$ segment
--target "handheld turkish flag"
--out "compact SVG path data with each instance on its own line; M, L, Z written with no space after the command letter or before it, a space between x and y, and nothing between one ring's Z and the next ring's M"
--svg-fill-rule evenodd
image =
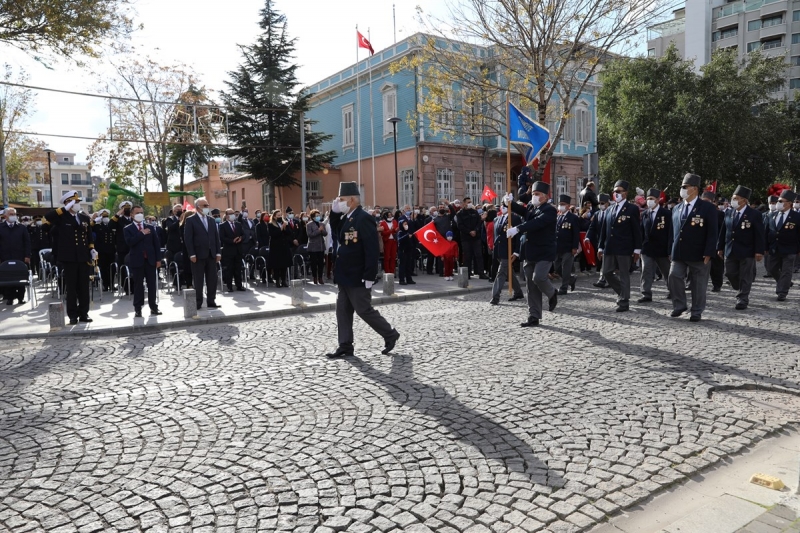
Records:
M415 232L415 235L420 243L436 257L441 257L445 255L451 250L453 246L457 246L455 242L449 241L438 232L432 221Z
M357 30L358 47L368 49L370 53L370 55L374 55L374 50L370 42Z
M717 192L717 182L716 180L707 186L705 190L716 194Z
M586 232L580 232L579 236L582 250L586 261L589 266L595 266L596 263L595 258L595 250L593 246L590 241L586 238Z
M485 185L483 191L482 195L480 199L482 201L485 199L489 201L491 201L497 198L497 194L487 185Z

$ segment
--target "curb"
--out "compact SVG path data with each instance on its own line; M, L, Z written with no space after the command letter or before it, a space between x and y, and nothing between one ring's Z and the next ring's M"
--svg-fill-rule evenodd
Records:
M316 304L293 308L262 311L240 315L228 315L190 319L185 319L181 321L160 323L149 325L115 327L93 330L76 329L69 330L51 331L47 333L34 334L0 335L0 340L28 340L54 337L59 338L79 337L88 338L116 335L145 334L152 332L171 330L177 330L199 325L210 325L224 323L232 323L330 311L335 310L335 303L329 304ZM384 305L403 302L408 302L463 295L490 291L492 286L450 289L443 291L416 294L385 296L371 299L373 306Z

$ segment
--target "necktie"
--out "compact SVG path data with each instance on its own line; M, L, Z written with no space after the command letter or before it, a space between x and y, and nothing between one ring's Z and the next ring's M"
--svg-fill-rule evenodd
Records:
M780 229L782 227L785 214L783 212L778 215L778 221L776 225L776 229Z
M739 224L738 223L741 215L741 213L740 211L736 211L734 215L733 225L734 227Z
M688 216L689 208L690 203L685 203L681 217L681 221L685 221Z
M198 215L201 217L202 223L206 231L208 231L208 226L207 219L205 215Z

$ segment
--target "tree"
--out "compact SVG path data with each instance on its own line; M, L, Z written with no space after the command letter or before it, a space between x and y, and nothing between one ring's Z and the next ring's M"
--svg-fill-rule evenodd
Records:
M672 46L662 58L619 59L606 66L598 106L600 161L603 187L608 188L618 179L625 179L642 188L660 186L676 194L683 174L688 171L698 173L708 182L719 181L722 194L729 195L739 183L763 192L788 165L787 143L791 137L789 130L789 112L786 104L773 98L770 94L785 81L783 58L767 58L758 53L750 54L743 65L739 64L735 52L722 50L714 53L710 62L702 67L699 74L694 71L693 62L683 60Z
M541 0L456 0L450 8L449 21L433 17L423 21L429 30L420 52L395 64L393 70L416 69L422 89L415 117L409 117L409 126L415 130L424 119L434 131L456 136L475 137L506 136L506 95L524 110L533 110L534 119L551 125L551 147L540 156L539 177L557 147L576 103L596 81L596 75L602 62L617 53L624 52L638 31L651 21L672 9L665 0Z
M292 186L300 183L295 176L301 169L300 148L300 113L308 110L311 93L300 93L295 72L298 66L291 63L295 40L287 36L286 17L273 9L271 0L266 0L259 25L263 32L252 46L240 46L244 61L235 71L228 73L231 79L225 82L229 90L220 96L228 109L227 126L228 136L234 147L226 150L227 156L241 158L240 167L249 172L253 178L266 182L271 186ZM309 172L319 171L334 160L334 152L319 153L320 147L331 135L307 131L305 135L306 167ZM314 123L306 120L307 126Z
M118 44L127 39L134 30L132 0L0 0L0 42L20 49L40 60L47 54L69 58L78 56L99 57L106 46Z
M7 146L6 155L6 168L8 179L8 195L10 203L31 204L31 190L29 186L32 169L47 169L47 155L44 151L46 145L41 141L34 140L24 136L13 136ZM46 171L42 173L45 183L50 183L45 177Z
M33 98L33 92L29 89L3 84L0 88L0 180L2 180L2 203L4 207L8 206L9 198L6 153L9 146L18 141L18 134L14 132L19 128L27 115L32 112ZM28 76L22 70L15 79L11 66L6 63L3 67L2 80L7 83L25 84Z

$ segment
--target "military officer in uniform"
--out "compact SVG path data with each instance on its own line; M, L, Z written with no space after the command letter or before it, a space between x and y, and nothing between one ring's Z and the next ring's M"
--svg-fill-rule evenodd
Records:
M567 295L567 286L574 292L577 277L573 272L574 259L578 252L580 237L580 218L569 210L571 203L571 197L565 194L559 196L559 200L557 224L557 256L554 267L556 273L561 275L561 284L558 295Z
M111 265L115 262L117 240L116 231L111 224L110 213L108 209L102 209L99 213L99 223L94 224L95 248L98 252L98 265L100 270L104 291L113 291L115 287L113 282Z
M669 256L671 252L673 236L672 221L672 215L667 209L659 205L659 200L661 193L660 189L652 188L647 192L647 203L648 209L643 213L641 222L642 236L642 269L640 286L642 297L638 299L638 303L652 302L652 284L655 277L656 267L664 277L669 274L670 264ZM671 299L668 293L667 299Z
M733 289L737 291L735 309L740 310L746 309L749 303L749 297L751 286L756 274L756 263L761 261L766 250L765 233L762 214L748 205L751 194L751 189L740 185L736 189L731 199L731 207L725 217L723 229L721 230L717 246L718 256L725 259L725 271Z
M39 254L41 250L51 248L50 233L50 226L43 221L41 216L37 215L33 217L33 223L29 227L31 246L31 267L37 276L40 274L40 256Z
M557 211L555 207L547 202L550 189L549 183L537 181L530 186L531 199L527 207L513 202L513 194L509 193L505 199L512 212L523 217L523 224L509 228L506 232L506 238L512 238L522 232L525 237L523 270L527 281L528 320L520 324L521 327L537 327L542 317L542 295L548 297L549 311L553 312L557 305L557 291L550 281L548 275L556 258L556 233Z
M684 177L681 188L680 195L683 201L672 210L673 233L673 245L671 255L672 262L669 274L668 285L673 301L672 317L679 317L688 310L685 281L690 272L692 303L689 321L696 322L701 320L702 313L705 309L711 257L716 253L716 246L719 234L717 224L717 209L714 205L699 198L701 183L701 177L688 172Z
M778 301L785 301L790 287L795 262L800 249L800 213L795 212L792 208L792 203L798 196L792 191L788 189L782 191L778 199L776 215L770 223L769 232L770 249L769 253L772 258L770 275L776 280L776 292Z
M584 241L589 241L596 253L599 241L601 229L605 221L607 214L607 210L609 206L610 198L608 194L602 193L598 197L598 210L594 212L590 221ZM594 282L593 286L600 288L606 288L608 285L602 273L602 260L596 256L596 270L601 273L598 281Z
M609 207L605 222L602 226L598 248L598 256L603 259L603 274L607 282L618 295L616 312L625 312L629 310L630 288L630 275L631 265L637 261L641 252L642 241L639 208L626 200L629 182L619 179L614 186L613 195L614 203Z
M81 322L92 322L88 315L89 303L90 277L93 271L91 263L98 258L98 253L94 248L92 224L89 216L81 212L79 193L71 189L61 197L61 202L64 206L48 212L44 217L55 228L57 243L53 244L57 252L57 260L63 267L63 276L66 295L66 306L71 326Z
M334 283L338 285L338 293L336 305L336 314L338 333L338 348L333 352L326 355L331 358L350 356L354 354L353 316L354 312L379 334L384 338L385 346L381 353L388 354L394 348L400 335L381 315L371 304L371 289L377 274L379 248L376 221L360 206L360 192L356 182L341 182L339 188L339 196L334 200L330 220L331 229L338 237L339 245L334 270Z

